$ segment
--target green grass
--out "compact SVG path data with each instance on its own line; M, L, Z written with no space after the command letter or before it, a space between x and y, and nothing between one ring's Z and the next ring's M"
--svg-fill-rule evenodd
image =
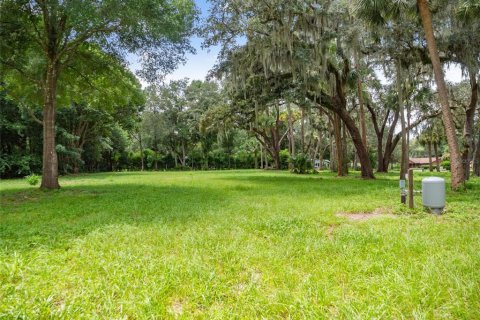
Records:
M43 192L21 180L0 181L0 318L139 318L202 318L206 319L247 318L281 318L480 319L480 179L472 180L464 193L448 193L446 215L434 216L417 209L411 213L400 205L397 174L379 175L375 181L363 181L357 177L337 178L328 172L313 176L300 176L282 172L253 171L129 173L82 175L62 178L60 191ZM334 214L340 212L371 212L379 208L397 215L354 222ZM417 174L416 185L420 190L420 179L428 174ZM419 208L422 200L418 196L415 202Z

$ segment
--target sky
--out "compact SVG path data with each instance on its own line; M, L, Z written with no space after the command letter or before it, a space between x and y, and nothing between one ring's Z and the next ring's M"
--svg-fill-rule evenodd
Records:
M446 80L454 83L458 83L466 79L466 78L462 76L461 70L459 66L457 65L452 65L445 68L445 78Z
M171 80L178 80L186 78L193 80L205 80L207 74L216 62L220 48L218 46L205 49L201 49L202 39L195 36L190 39L192 45L196 50L196 54L186 54L186 63L178 66L178 67L173 73L166 75L165 79L167 82ZM445 76L446 80L455 83L457 83L463 80L460 68L457 66L453 65L445 68ZM195 0L197 7L200 11L201 15L200 16L201 19L207 18L210 5L206 0ZM130 68L133 72L138 69L139 65L135 56L129 56ZM146 87L146 83L141 81L142 85Z
M219 52L219 47L213 47L206 49L202 49L201 47L203 40L197 37L191 37L191 45L196 49L196 54L186 54L187 61L184 65L180 65L174 72L166 76L166 80L177 80L185 78L188 78L192 80L204 80L208 72L214 65L217 59L217 56ZM206 0L195 0L196 5L200 12L200 19L205 19L208 17L210 5Z
M214 65L217 59L217 56L220 50L218 46L205 49L201 48L203 40L195 35L194 37L190 38L191 45L195 48L196 52L194 55L190 53L186 55L186 63L179 65L177 69L173 73L166 75L165 79L167 82L171 80L178 80L186 78L193 80L205 80L206 75ZM210 5L206 0L195 0L197 7L200 11L200 19L205 19L208 17ZM131 54L128 58L130 65L130 69L134 72L139 69L140 66L138 62L138 58ZM146 83L140 80L143 86L146 86Z
M180 66L172 73L166 76L166 80L177 80L185 78L189 78L193 80L204 80L208 72L214 65L217 59L217 56L219 52L219 47L213 47L206 49L201 49L202 39L195 37L191 39L192 46L197 50L196 54L187 54L187 60L186 64Z

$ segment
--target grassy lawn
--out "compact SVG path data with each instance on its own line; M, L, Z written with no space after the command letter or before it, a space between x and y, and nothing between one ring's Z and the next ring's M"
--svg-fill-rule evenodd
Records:
M252 171L128 173L83 175L61 178L62 189L54 192L42 192L20 180L0 181L0 317L13 318L192 318L218 319L235 318L355 318L480 319L480 179L472 180L464 193L448 193L446 214L439 217L424 213L421 209L409 213L400 206L397 174L379 175L375 181L363 181L357 177L337 178L329 173L305 177L283 172ZM375 212L396 213L373 219L355 221L335 214L342 212ZM417 174L417 190L423 174ZM416 203L419 208L422 200L417 197Z

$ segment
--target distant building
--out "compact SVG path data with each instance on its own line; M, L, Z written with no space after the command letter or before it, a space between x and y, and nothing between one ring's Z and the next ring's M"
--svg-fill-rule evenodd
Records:
M409 168L419 168L430 165L429 164L429 158L427 157L423 158L410 158L409 161ZM437 163L435 157L432 157L432 165L435 166L436 166Z

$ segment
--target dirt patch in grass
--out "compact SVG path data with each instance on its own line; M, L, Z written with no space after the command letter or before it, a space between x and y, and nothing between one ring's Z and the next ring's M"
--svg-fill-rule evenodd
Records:
M25 202L36 201L38 201L38 193L40 193L36 190L34 191L30 191L16 192L12 194L4 195L0 195L0 204L3 205L16 205L21 204Z
M337 213L336 216L339 217L343 217L349 219L347 220L356 221L361 221L379 218L385 217L396 218L397 216L393 214L389 211L388 210L383 208L379 208L372 212L347 213Z
M333 233L334 229L338 226L336 225L329 225L326 232L327 237L331 240L333 240Z
M104 192L95 190L73 190L65 189L50 191L44 191L36 188L28 190L16 192L4 195L0 195L0 205L19 205L30 202L38 202L47 198L52 198L60 196L67 197L86 197L97 198Z
M262 277L262 272L258 271L259 270L254 270L251 274L251 281L256 284L257 284L261 281Z
M242 294L245 290L247 286L243 281L242 283L240 283L234 286L234 288L233 288L236 295L238 295Z
M170 306L168 311L176 317L181 316L183 313L183 302L180 300L175 300Z

